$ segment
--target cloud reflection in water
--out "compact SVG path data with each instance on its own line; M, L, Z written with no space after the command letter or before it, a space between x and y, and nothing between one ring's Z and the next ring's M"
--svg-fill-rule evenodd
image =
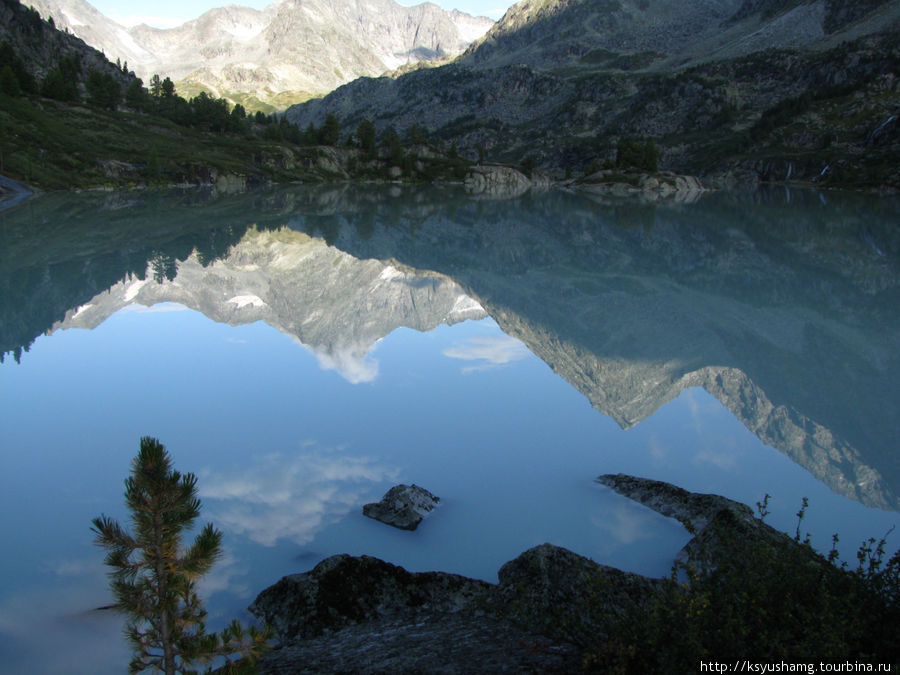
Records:
M379 372L378 362L370 357L369 352L371 345L352 345L340 344L328 350L306 347L314 353L321 368L327 371L331 370L335 371L348 382L352 384L357 384L373 382L377 379Z
M343 449L324 449L306 443L296 455L274 454L259 457L252 466L223 471L210 469L201 472L200 489L210 519L227 532L242 534L262 545L271 546L281 539L287 539L301 545L308 543L322 528L341 519L370 494L369 484L397 480L398 470L368 457L348 455Z
M474 337L462 344L445 349L443 353L446 357L477 362L473 365L464 367L463 373L469 373L494 368L524 358L531 353L521 341L505 335L500 336L480 336Z

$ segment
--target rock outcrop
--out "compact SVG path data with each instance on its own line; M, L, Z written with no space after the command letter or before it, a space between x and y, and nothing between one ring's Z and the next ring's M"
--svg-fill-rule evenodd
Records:
M696 534L702 530L722 511L731 511L738 520L747 521L753 520L753 511L746 505L718 495L694 493L666 482L620 474L606 474L597 478L596 482L607 486L619 493L665 516L678 520L691 532Z
M566 549L545 543L530 549L501 567L498 574L499 584L495 591L497 611L508 620L553 639L580 645L589 644L608 632L612 624L631 606L646 604L659 591L662 581L599 564Z
M548 639L519 626L490 609L495 604L496 587L485 582L440 572L414 573L372 557L340 555L326 559L309 572L286 577L259 595L249 610L272 626L283 645L265 656L259 665L262 673L335 672L373 673L378 672L471 672L473 663L486 672L554 672L567 670L578 652L573 645Z
M379 502L366 504L363 508L363 515L402 530L415 530L421 522L439 503L440 499L424 488L414 485L398 485L391 488Z
M464 181L467 190L470 194L504 198L519 196L528 190L532 185L531 180L519 171L511 167L495 165L476 165L470 169Z
M261 593L250 607L251 612L270 624L283 641L315 637L376 619L412 619L421 614L452 613L471 608L488 593L491 584L457 575L437 572L411 573L400 567L369 556L352 557L343 553L324 560L308 572L285 577Z
M754 517L753 511L746 505L719 495L693 493L666 482L620 474L608 474L597 477L597 481L665 516L678 519L694 536L676 556L676 561L691 566L700 574L709 574L726 561L740 555L750 547L763 543L775 550L800 547L798 542ZM808 553L810 563L822 562L810 549Z
M324 560L309 572L288 576L262 592L250 607L252 613L273 627L282 645L262 659L260 669L263 673L312 672L563 672L578 666L581 649L601 639L630 611L655 601L666 582L605 566L560 547L544 543L525 552L500 568L498 585L441 572L412 573L376 558L339 555ZM749 507L719 495L695 494L667 483L619 474L602 476L597 480L665 515L677 518L698 534L684 549L701 574L712 570L727 556L740 555L740 547L763 537L768 544L781 547L798 546L794 540L755 519ZM830 568L810 550L810 559Z

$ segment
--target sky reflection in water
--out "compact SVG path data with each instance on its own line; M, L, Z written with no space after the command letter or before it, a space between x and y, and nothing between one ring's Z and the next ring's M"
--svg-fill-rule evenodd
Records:
M852 528L863 506L835 496L780 454L764 446L712 397L698 389L688 390L638 427L626 432L590 407L585 399L489 319L442 327L425 334L401 328L377 345L372 354L380 376L357 385L319 367L313 355L265 324L227 327L173 304L150 311L121 311L93 331L69 330L38 340L21 365L3 364L2 406L12 423L2 425L3 465L2 507L6 513L25 512L29 517L7 521L7 539L17 541L17 553L4 561L0 630L6 664L28 664L49 634L66 646L67 659L44 661L48 672L69 670L79 649L88 672L107 667L87 645L98 639L111 660L124 658L114 618L88 611L108 602L100 552L90 545L89 520L101 512L123 519L122 483L141 434L158 435L173 453L177 468L198 473L206 517L225 531L227 555L203 583L214 621L236 615L264 586L336 552L377 555L415 570L442 569L496 581L497 567L529 547L549 540L609 564L648 574L664 575L673 555L688 538L679 525L591 483L596 474L619 471L661 477L694 489L713 489L748 502L773 492L777 523L785 527L802 494L812 497L811 529L823 513L831 527ZM415 533L399 532L361 516L360 508L398 481L418 482L442 496L443 505ZM894 516L873 512L860 534L877 534Z
M178 470L196 472L207 518L225 532L226 555L202 583L214 629L241 613L257 593L283 575L306 570L333 553L372 554L416 571L438 569L496 581L498 567L530 547L548 541L617 567L651 575L667 574L674 555L690 537L681 526L592 482L599 474L621 472L665 480L694 491L718 493L751 504L771 493L771 524L792 532L802 496L811 502L804 526L819 549L828 549L833 531L842 533L841 553L850 560L861 538L882 535L899 517L837 495L780 452L765 445L714 397L699 387L688 388L628 431L593 408L587 398L490 318L439 326L427 333L399 327L382 339L342 342L352 329L318 336L325 349L300 345L301 329L277 329L260 321L231 326L169 301L149 307L129 304L91 330L62 330L37 338L19 365L9 359L0 366L0 507L8 514L3 533L9 549L0 566L0 671L120 673L129 657L114 614L90 611L109 602L101 552L92 545L89 520L103 512L124 521L123 482L142 435L156 436L170 449ZM338 296L373 303L366 283L401 283L405 274L390 266L360 263L296 232L253 233L262 250L301 251L322 268L315 273L363 280ZM402 532L363 517L360 508L398 482L417 482L442 497L442 504L416 532ZM671 284L652 281L629 297L628 277L592 277L578 270L561 280L589 298L608 283L607 298L644 298ZM266 305L257 295L224 293L222 306L238 312ZM133 299L156 288L153 280L117 289ZM193 272L227 285L227 272L194 264ZM559 351L595 337L597 324L589 324ZM359 334L377 336L366 315L360 318ZM313 321L296 308L292 316L304 330ZM703 366L727 361L728 355L713 351ZM520 280L491 271L503 283L516 290ZM474 265L469 281L476 286L482 269ZM350 243L378 248L378 238ZM410 289L434 281L412 278ZM68 319L90 315L85 305ZM442 298L438 283L429 297ZM679 361L674 346L667 363Z

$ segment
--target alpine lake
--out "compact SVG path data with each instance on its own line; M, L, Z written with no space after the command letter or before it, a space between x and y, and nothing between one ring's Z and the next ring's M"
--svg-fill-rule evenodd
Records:
M803 497L810 503L799 529L824 553L838 532L840 555L852 565L861 540L881 537L900 521L900 198L791 188L707 193L690 202L607 199L555 190L508 199L477 199L454 187L336 185L279 187L230 196L196 190L46 194L0 213L0 497L4 553L0 562L0 672L117 674L130 660L120 615L100 608L111 603L102 551L94 545L90 519L105 513L127 524L122 486L143 435L160 439L179 471L197 474L202 516L224 532L225 555L200 584L213 630L235 618L250 623L246 607L264 587L337 553L370 554L415 571L442 570L495 582L500 565L544 541L626 570L663 577L690 535L682 526L594 482L600 474L621 472L670 482L693 491L721 494L752 506L770 494L768 523L793 535ZM412 533L363 517L361 509L399 482L420 484L441 498L441 505ZM892 532L887 545L895 551L900 533Z

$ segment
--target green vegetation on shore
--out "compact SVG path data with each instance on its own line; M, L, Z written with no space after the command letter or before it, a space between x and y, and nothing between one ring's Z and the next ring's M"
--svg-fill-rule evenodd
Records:
M154 75L147 86L123 63L110 63L105 56L70 35L56 30L52 20L43 21L37 12L13 0L0 1L0 174L44 190L181 184L215 184L224 190L262 183L343 179L425 181L461 179L469 162L428 147L423 138L410 138L403 144L390 128L381 134L380 144L341 133L339 120L329 115L319 128L311 124L302 130L284 117L258 110L249 115L244 106L201 92L187 99L177 93L171 78Z
M218 177L233 176L242 184L357 178L369 180L460 180L470 162L431 151L425 146L418 149L400 145L389 134L373 152L358 149L356 141L337 148L288 123L265 115L249 117L237 130L215 131L179 124L160 115L127 110L120 111L33 96L13 97L0 94L0 173L45 190L82 188L217 182Z

